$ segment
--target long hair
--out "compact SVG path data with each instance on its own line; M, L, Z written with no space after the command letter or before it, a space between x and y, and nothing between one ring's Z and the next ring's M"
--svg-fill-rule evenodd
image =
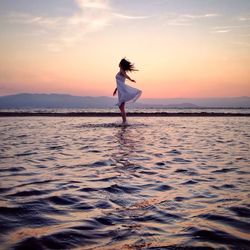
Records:
M130 72L134 71L138 71L134 66L134 64L129 61L125 58L124 58L120 61L119 66L125 71L130 71Z

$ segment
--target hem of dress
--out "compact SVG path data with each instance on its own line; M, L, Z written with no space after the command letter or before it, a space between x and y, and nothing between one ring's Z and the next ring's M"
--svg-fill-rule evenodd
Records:
M130 100L126 101L119 102L115 105L119 107L123 102L125 103L129 103L134 102L141 96L142 92L141 89L136 96Z

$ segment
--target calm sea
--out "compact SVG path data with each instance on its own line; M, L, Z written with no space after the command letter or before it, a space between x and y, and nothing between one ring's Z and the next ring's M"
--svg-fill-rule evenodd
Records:
M227 108L195 108L190 109L186 108L181 108L177 109L173 108L155 109L156 108L138 109L132 108L128 106L126 109L127 112L134 112L153 113L160 112L177 113L179 112L184 113L198 113L202 112L213 113L233 113L246 114L250 114L250 109L248 108L233 108L235 109ZM95 112L99 113L106 112L114 113L115 112L119 112L119 108L101 109L96 109L92 108L84 109L68 109L60 108L56 109L50 108L39 109L33 108L24 108L20 109L0 109L0 112L21 112L42 113L56 113L87 112Z
M120 117L14 117L2 117L0 124L0 249L7 249L134 249L250 249L250 153L250 117L137 117L129 118L129 126L120 126Z

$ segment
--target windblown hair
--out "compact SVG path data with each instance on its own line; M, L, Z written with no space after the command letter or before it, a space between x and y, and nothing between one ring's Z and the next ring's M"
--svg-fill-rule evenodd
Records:
M133 64L129 61L124 58L120 61L119 66L125 71L131 71L129 72L134 71L138 71L134 66L134 64Z

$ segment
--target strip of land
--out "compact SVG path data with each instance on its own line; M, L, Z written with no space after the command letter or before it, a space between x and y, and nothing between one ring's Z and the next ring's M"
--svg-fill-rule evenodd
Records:
M0 117L116 117L120 116L120 113L106 112L66 112L68 113L58 112L54 113L50 112L0 112ZM127 116L132 117L250 117L250 113L227 113L207 112L197 112L193 113L189 112L138 112L129 112L128 111Z

